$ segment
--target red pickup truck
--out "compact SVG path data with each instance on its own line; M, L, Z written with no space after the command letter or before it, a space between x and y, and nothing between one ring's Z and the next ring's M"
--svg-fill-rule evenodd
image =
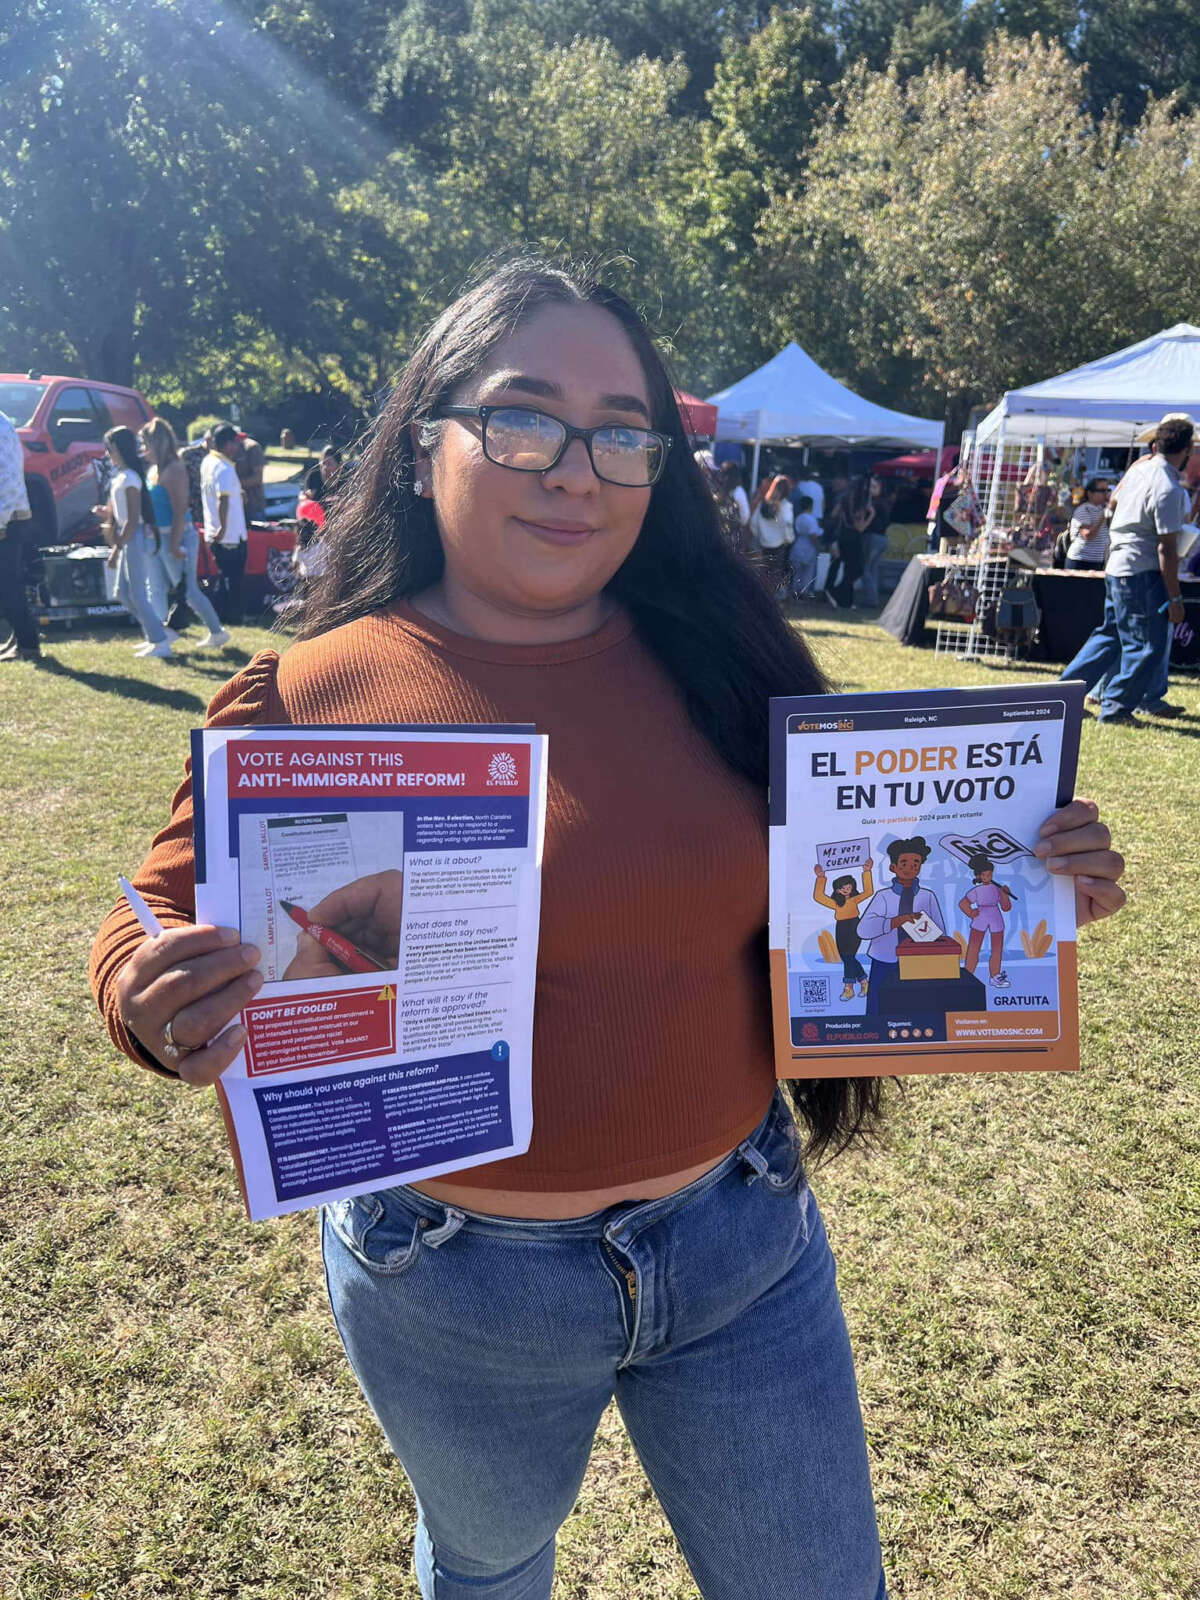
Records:
M95 529L91 509L98 497L97 480L91 464L104 454L103 434L110 428L124 424L136 432L155 412L136 390L88 379L30 374L0 374L0 408L13 423L23 444L26 480L37 545L42 548L88 538Z

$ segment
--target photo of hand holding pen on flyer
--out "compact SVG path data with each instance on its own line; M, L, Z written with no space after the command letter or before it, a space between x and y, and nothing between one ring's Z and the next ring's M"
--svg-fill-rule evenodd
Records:
M282 976L288 981L397 969L403 902L403 873L395 868L358 878L328 893L314 905L303 907L281 898L278 906L299 928L295 954Z

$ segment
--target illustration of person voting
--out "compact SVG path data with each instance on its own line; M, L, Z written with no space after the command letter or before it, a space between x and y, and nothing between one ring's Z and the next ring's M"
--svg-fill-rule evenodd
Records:
M926 916L939 932L945 929L945 921L936 894L920 884L920 873L932 850L922 836L914 837L896 840L887 846L887 856L893 875L891 883L876 893L860 919L858 933L867 944L871 960L868 1014L877 1014L881 1008L881 985L901 975L897 947L901 930L910 925L920 924Z
M987 855L980 853L971 857L967 865L974 875L974 882L958 903L960 911L972 920L964 966L967 972L974 974L985 936L990 933L989 969L991 985L1000 991L1010 987L1010 982L1003 968L1004 914L1011 910L1013 896L1008 886L994 882L994 864Z
M856 981L860 997L868 995L868 976L857 956L862 942L859 929L861 905L875 893L870 862L864 866L862 891L857 891L855 878L848 873L832 880L832 895L826 892L826 874L820 863L813 866L816 877L813 897L815 902L834 911L835 923L835 945L843 966L843 989L840 998L844 1002L854 998Z

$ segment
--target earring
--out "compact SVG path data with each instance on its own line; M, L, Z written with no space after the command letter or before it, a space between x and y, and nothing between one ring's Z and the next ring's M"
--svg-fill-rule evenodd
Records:
M418 478L414 479L413 488L415 496L420 497L423 492L424 485L422 480Z

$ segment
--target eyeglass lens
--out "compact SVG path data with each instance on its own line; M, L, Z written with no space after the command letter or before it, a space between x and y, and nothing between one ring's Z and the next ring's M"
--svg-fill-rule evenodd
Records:
M486 427L486 454L497 464L521 470L539 471L548 469L558 455L567 433L559 420L528 408L505 408L489 414ZM643 430L614 425L597 429L592 436L591 452L594 471L604 480L625 486L648 486L656 479L663 450L657 438Z

